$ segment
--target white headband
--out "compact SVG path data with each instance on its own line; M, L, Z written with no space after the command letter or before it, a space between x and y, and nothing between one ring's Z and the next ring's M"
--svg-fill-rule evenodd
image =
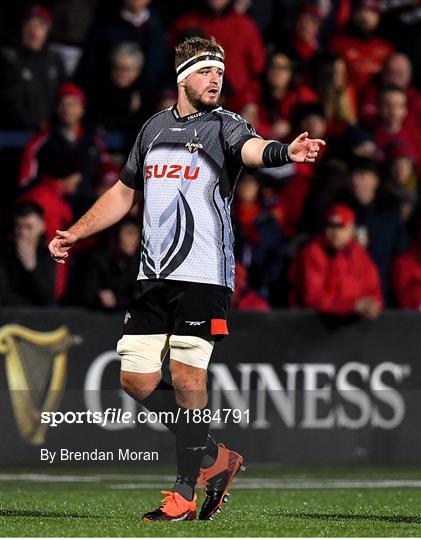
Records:
M181 65L176 68L177 76L177 83L179 83L192 73L204 67L217 67L223 70L225 69L224 62L222 56L207 52L191 58L182 63Z

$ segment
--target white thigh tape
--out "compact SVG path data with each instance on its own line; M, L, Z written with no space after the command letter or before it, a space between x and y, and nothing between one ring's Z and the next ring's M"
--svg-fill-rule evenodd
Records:
M170 359L195 367L201 368L206 370L208 366L212 353L214 345L214 341L209 341L203 338L192 336L171 335L169 339L170 349Z
M124 371L140 373L151 373L160 371L163 360L168 349L168 336L165 334L157 334L153 335L125 335L117 342L117 352L121 357L121 370Z

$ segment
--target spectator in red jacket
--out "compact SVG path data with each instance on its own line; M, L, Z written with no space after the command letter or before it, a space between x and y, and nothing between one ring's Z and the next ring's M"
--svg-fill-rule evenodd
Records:
M259 120L257 128L263 137L284 140L290 135L293 116L298 106L307 103L314 103L318 99L316 93L306 85L298 81L297 68L292 56L286 52L277 51L269 57L259 101Z
M213 36L224 48L226 56L226 74L224 80L224 91L227 97L235 98L243 92L257 87L259 78L264 69L265 55L264 46L258 29L253 20L246 15L238 12L233 8L231 0L207 0L206 7L196 9L181 16L174 24L172 28L172 39L176 44L187 33L198 31L208 37Z
M397 257L394 262L392 275L393 287L397 304L401 308L421 310L421 240L419 237L411 248Z
M324 233L316 237L297 253L292 262L289 275L291 284L290 303L291 307L305 307L314 309L322 313L337 315L350 315L355 314L372 319L378 316L382 308L382 299L379 275L375 266L367 252L355 241L355 215L349 207L337 203L327 212Z
M304 64L311 60L317 52L319 48L319 35L322 18L317 5L307 3L299 11L294 30L292 41L292 47L294 51L303 64Z
M46 236L48 241L54 236L57 229L63 230L73 222L73 215L71 207L65 197L67 197L75 192L81 180L82 158L80 153L76 148L67 150L67 152L56 152L53 147L50 147L40 154L40 174L41 178L39 182L24 193L19 200L29 201L33 202L41 207L44 213L46 228Z
M82 157L77 148L68 148L65 152L62 148L59 153L52 146L42 152L40 156L40 181L21 196L20 200L35 203L43 210L45 221L45 234L48 241L55 236L57 230L65 230L74 220L72 209L66 199L75 193L82 177L81 172L83 165ZM57 265L55 295L57 300L61 299L66 291L68 276L68 265Z
M333 51L341 55L347 63L349 69L350 81L355 87L358 93L368 83L372 76L380 71L386 58L393 52L393 46L382 38L376 36L376 31L380 21L380 0L357 0L354 5L351 16L351 20L345 32L338 35L332 39L331 47Z
M56 112L47 127L33 136L25 146L21 161L19 180L19 185L23 188L28 186L38 178L38 161L41 152L51 147L58 153L70 151L74 148L83 156L82 173L82 180L72 201L73 209L78 216L91 203L94 197L93 190L93 184L97 169L101 162L108 161L109 157L104 142L97 129L84 123L86 100L84 92L76 85L70 82L65 82L58 88Z
M406 93L409 114L407 120L419 126L421 122L421 92L412 85L412 65L408 56L402 53L398 52L390 55L384 64L381 72L378 76L374 77L364 89L360 97L359 114L360 120L369 127L374 126L378 115L378 104L380 91L385 86L395 86L400 88Z

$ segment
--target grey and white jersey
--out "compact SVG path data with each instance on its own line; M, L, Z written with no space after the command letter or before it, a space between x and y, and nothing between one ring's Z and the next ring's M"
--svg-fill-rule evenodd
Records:
M143 231L138 279L168 279L220 285L234 288L234 273L233 236L230 213L233 192L242 168L241 149L245 141L257 136L253 128L241 116L218 107L208 111L203 111L181 118L174 106L157 114L147 121L138 135L121 175L121 179L127 186L144 192Z

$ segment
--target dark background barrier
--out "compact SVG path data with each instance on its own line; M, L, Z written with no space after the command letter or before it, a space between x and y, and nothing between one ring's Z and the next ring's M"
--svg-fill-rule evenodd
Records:
M335 320L309 313L288 311L265 314L235 313L231 316L230 337L217 345L210 367L210 404L213 410L234 409L241 411L243 423L215 422L211 425L216 438L242 451L250 461L329 465L366 464L421 464L420 412L421 408L421 314L414 312L386 312L377 321ZM119 390L119 362L114 350L122 330L122 315L97 313L78 310L55 310L3 309L0 315L0 330L11 323L45 333L66 325L73 337L73 342L68 351L67 381L58 411L104 410L111 407L136 414L143 409ZM41 449L59 452L61 448L79 451L130 449L159 451L159 463L165 464L174 461L172 436L158 424L116 424L103 427L91 424L64 424L47 430L45 443L32 445L19 434L13 410L3 354L0 364L0 465L41 465ZM75 461L64 461L65 465L75 465ZM29 366L36 370L35 358ZM125 464L117 459L112 464ZM85 461L77 464L93 464Z

